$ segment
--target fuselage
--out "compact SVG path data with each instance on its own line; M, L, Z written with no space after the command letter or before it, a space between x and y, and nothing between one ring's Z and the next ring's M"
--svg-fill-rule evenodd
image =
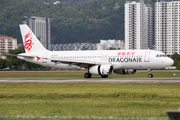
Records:
M97 50L95 51L44 51L42 52L30 53L36 55L36 57L31 59L22 57L18 57L21 59L27 60L27 61L36 63L37 64L44 65L49 67L67 69L77 69L81 68L80 65L66 64L65 65L63 62L59 62L55 63L50 60L71 61L78 61L83 63L86 62L92 62L95 64L112 64L114 70L115 69L158 69L163 68L169 66L173 64L173 60L170 58L164 55L164 53L158 51L150 50L100 50L102 51Z

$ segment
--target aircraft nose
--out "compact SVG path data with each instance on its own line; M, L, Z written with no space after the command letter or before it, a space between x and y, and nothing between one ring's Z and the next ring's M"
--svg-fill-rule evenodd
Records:
M170 57L168 61L169 65L170 66L174 64L174 62Z

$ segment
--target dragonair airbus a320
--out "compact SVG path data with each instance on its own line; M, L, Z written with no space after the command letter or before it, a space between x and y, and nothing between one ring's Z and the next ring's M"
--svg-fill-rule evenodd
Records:
M164 68L165 67L170 66L175 62L170 58L165 56L165 54L161 52L152 50L106 50L84 51L50 51L44 48L43 46L28 26L23 24L24 25L20 25L20 28L24 46L25 49L25 53L18 54L18 58L31 62L45 66L56 68L69 69L87 69L87 73L83 74L85 78L91 78L93 74L94 75L101 75L102 78L107 78L110 74L114 73L119 74L135 74L138 68L139 69L146 69L150 72L149 73L148 77L153 77L151 70L154 69Z

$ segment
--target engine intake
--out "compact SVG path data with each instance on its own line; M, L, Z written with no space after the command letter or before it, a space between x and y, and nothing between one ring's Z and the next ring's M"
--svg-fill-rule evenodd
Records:
M98 65L90 67L88 70L90 74L101 75L110 75L111 74L113 70L113 66L110 64L111 65L108 64L106 65Z

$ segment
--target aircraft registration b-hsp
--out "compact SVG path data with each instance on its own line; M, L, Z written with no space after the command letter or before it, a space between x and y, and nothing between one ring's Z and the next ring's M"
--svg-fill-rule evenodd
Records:
M24 46L25 50L25 53L21 53L17 55L18 58L31 62L45 66L56 68L69 69L87 69L87 73L83 74L85 78L91 78L92 74L97 75L101 75L102 78L107 78L110 74L114 73L119 74L135 74L138 68L139 69L148 69L149 73L148 77L151 78L153 77L151 70L154 69L164 68L165 67L170 66L175 62L170 58L165 56L165 54L161 52L152 50L105 50L83 51L50 51L44 48L43 46L31 30L27 25L23 24L24 25L20 25L20 28Z

